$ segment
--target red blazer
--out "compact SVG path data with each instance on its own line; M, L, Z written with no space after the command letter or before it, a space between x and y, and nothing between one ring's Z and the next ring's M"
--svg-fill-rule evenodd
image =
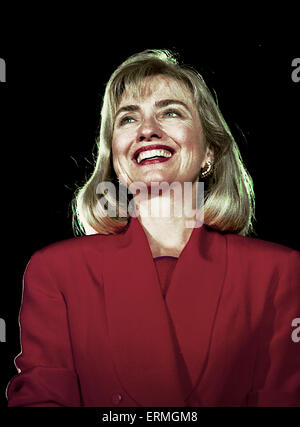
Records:
M41 249L33 255L25 271L20 319L22 352L14 360L19 373L11 380L7 388L8 406L104 406L145 407L164 406L179 407L188 406L300 406L300 343L292 339L293 319L300 318L300 253L285 246L253 238L217 232L205 226L194 229L188 242L178 259L165 300L162 295L152 255L146 235L137 218L132 218L126 232L116 235L91 235L64 240Z

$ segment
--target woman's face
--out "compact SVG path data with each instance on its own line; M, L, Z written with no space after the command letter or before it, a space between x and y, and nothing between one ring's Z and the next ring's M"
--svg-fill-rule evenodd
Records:
M200 170L205 164L208 158L212 159L212 152L205 148L205 139L199 116L193 101L190 91L182 84L174 79L161 75L147 78L149 82L139 98L134 97L129 91L124 92L117 110L114 127L112 143L113 163L115 171L119 179L128 186L133 182L142 182L150 186L150 182L166 182L170 184L175 181L184 182L196 182L199 175Z

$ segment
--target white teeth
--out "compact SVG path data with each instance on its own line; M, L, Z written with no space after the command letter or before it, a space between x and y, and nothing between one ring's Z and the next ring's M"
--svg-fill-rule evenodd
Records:
M155 150L150 150L141 152L138 156L137 159L137 163L139 163L143 160L147 158L150 158L158 156L167 157L171 157L172 155L169 151L162 149L153 149Z

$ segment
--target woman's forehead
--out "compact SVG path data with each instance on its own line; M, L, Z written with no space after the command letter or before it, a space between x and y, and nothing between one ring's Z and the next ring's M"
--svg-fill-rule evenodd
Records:
M172 98L181 99L186 102L190 101L193 105L193 98L191 93L185 84L174 78L167 76L161 75L155 76L147 77L143 79L137 83L131 83L124 91L121 98L119 105L126 104L132 101L137 102L142 102L148 98Z

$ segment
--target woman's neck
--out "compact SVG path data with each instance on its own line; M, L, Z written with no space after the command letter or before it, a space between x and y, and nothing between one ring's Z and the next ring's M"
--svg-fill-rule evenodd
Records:
M153 257L164 256L170 256L179 257L190 237L196 221L203 223L203 210L195 208L198 206L197 199L197 185L196 181L192 186L183 186L179 181L173 191L163 191L159 194L153 195L145 194L142 198L140 194L134 201L138 214L138 218L146 234Z
M139 220L146 234L153 258L161 256L172 256L178 258L186 245L194 228L186 228L186 220L183 218L162 218L138 217Z

